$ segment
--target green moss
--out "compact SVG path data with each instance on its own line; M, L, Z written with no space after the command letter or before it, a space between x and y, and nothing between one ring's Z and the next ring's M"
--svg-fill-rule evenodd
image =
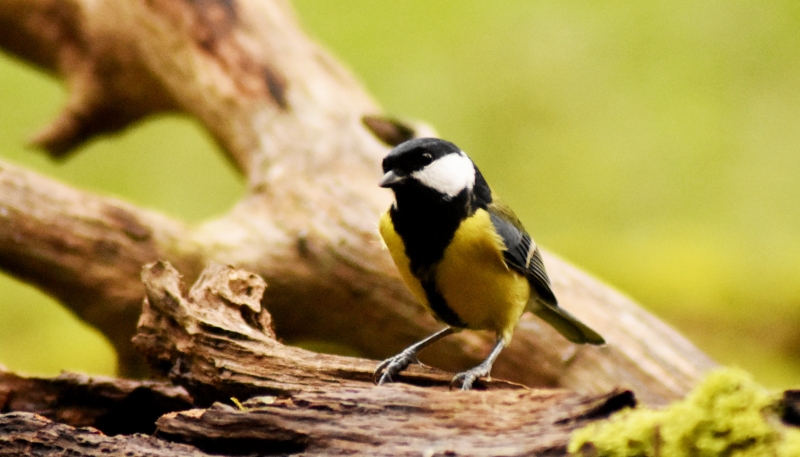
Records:
M724 368L711 373L684 399L676 402L661 410L641 408L623 411L602 422L595 423L575 432L569 446L569 452L579 455L611 457L646 456L675 457L683 456L780 457L800 456L800 431L782 424L778 417L778 397L756 384L748 373L738 369Z

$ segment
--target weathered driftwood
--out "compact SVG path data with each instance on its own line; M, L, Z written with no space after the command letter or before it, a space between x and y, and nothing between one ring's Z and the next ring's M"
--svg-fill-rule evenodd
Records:
M189 408L193 406L192 400L183 388L165 382L149 381L136 381L103 377L93 377L71 373L64 373L54 378L24 377L0 370L0 413L17 412L35 413L54 421L77 427L91 426L107 434L152 433L155 429L155 420L165 413Z
M283 453L302 453L306 455L365 455L376 456L463 455L506 456L565 455L571 432L593 420L602 419L623 406L631 398L628 391L598 396L583 396L567 391L531 391L445 392L412 386L403 386L386 393L374 387L329 390L294 395L289 398L257 397L243 405L247 411L219 403L208 409L171 413L159 418L157 436L194 445L210 453L222 452L232 445L245 452L258 453L267 447Z
M60 116L33 140L58 158L99 134L119 131L147 115L167 111L188 113L204 125L246 179L248 193L228 214L197 227L112 199L73 189L15 166L0 162L0 267L51 294L110 339L119 353L122 373L143 373L141 361L130 343L144 290L137 276L144 262L167 259L192 280L210 260L240 266L264 276L271 289L261 302L271 313L278 335L286 341L321 340L345 345L370 358L385 358L440 327L427 313L416 305L400 281L376 234L376 219L389 203L390 195L375 186L380 174L379 162L388 150L361 120L380 111L352 76L300 30L286 0L214 0L194 2L119 0L5 0L0 3L0 47L62 78L69 87L70 98ZM552 329L531 318L523 320L512 343L495 364L494 376L534 386L555 386L599 394L617 386L632 388L645 403L663 403L683 395L713 362L683 338L622 295L547 252L544 258L561 304L607 338L606 348L571 346ZM492 336L465 331L444 340L423 353L424 361L453 372L475 364L487 354ZM383 122L384 138L401 138L416 129Z
M33 413L18 412L0 415L0 456L59 457L67 455L76 457L87 456L183 457L203 457L208 455L192 446L169 442L151 436L138 434L128 435L108 436L93 428L78 428L51 421L44 417Z
M617 390L598 395L584 395L562 389L531 389L501 381L482 381L473 392L449 391L449 375L434 369L415 366L397 383L375 387L371 378L374 361L314 353L279 343L270 329L269 315L259 302L266 286L260 277L234 268L215 265L208 268L189 292L184 292L178 273L167 263L154 263L142 273L148 291L135 343L153 364L190 393L164 383L111 380L67 375L49 380L3 375L0 392L7 392L4 410L16 412L0 415L0 455L55 455L59 452L89 456L113 454L158 455L288 455L564 455L571 430L635 403L631 391ZM100 428L108 424L107 416L112 413L123 422L102 429L105 433L143 431L156 424L155 438L138 435L103 436L99 431L62 426L22 410L42 413L57 421ZM144 401L132 405L133 398L159 397L163 401ZM198 408L181 411L190 397ZM163 413L171 401L171 411L156 420L155 412ZM243 407L234 406L241 398ZM194 447L179 447L176 442Z
M177 383L183 385L200 405L222 400L208 409L169 413L158 420L157 436L193 444L208 452L222 452L225 446L234 445L247 454L269 446L278 452L335 455L354 453L364 455L419 455L429 450L437 454L452 450L460 455L531 455L537 452L565 453L570 431L590 420L601 418L634 402L632 392L616 390L606 394L586 396L562 389L532 390L500 381L481 383L482 390L467 392L449 390L450 375L434 370L416 367L398 383L378 387L372 384L373 361L333 355L323 355L279 344L270 333L265 310L258 305L265 286L260 277L228 267L210 266L184 297L177 272L167 264L157 263L146 268L143 276L148 295L134 344ZM231 406L230 397L246 399L243 410Z

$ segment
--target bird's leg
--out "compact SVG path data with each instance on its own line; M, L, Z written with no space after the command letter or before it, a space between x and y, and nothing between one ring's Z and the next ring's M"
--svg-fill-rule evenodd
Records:
M399 373L412 363L418 363L417 356L420 351L437 341L455 332L452 327L448 327L410 346L398 354L381 362L374 371L373 379L379 386L385 382L392 382L392 377Z
M496 343L489 355L481 364L471 369L456 375L451 382L451 388L456 385L461 384L461 389L465 391L470 390L474 382L481 377L489 376L494 362L501 352L505 345L505 341L499 335L496 342Z

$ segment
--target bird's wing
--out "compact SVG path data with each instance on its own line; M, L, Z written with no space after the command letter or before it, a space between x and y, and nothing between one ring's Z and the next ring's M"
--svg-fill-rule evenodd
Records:
M496 231L502 238L505 245L504 258L508 266L526 276L530 284L538 294L542 301L551 305L557 305L557 301L550 287L550 282L545 269L541 255L535 243L522 227L518 220L505 208L499 209L490 205L488 209L491 219Z
M606 343L603 337L573 316L563 308L559 307L555 296L550 287L550 282L544 267L541 255L535 243L525 231L521 224L510 209L489 204L488 208L492 222L497 232L502 238L505 246L504 257L506 264L511 268L526 276L529 283L538 296L536 301L538 305L528 308L535 314L547 322L569 340L579 344L587 343L597 345Z

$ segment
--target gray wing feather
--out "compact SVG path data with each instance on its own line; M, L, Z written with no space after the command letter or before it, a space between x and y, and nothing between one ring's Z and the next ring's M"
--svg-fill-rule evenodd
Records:
M605 343L604 338L559 306L550 286L550 281L544 266L540 251L528 234L511 223L489 210L493 225L505 244L504 258L508 266L524 275L537 295L536 300L539 304L531 309L535 314L550 324L570 341L580 344L586 343L598 345Z
M545 270L541 255L537 247L529 235L509 222L490 211L489 213L494 227L503 240L506 248L504 258L509 267L516 270L525 276L538 295L541 300L548 304L557 305L557 301L550 287L550 281Z

